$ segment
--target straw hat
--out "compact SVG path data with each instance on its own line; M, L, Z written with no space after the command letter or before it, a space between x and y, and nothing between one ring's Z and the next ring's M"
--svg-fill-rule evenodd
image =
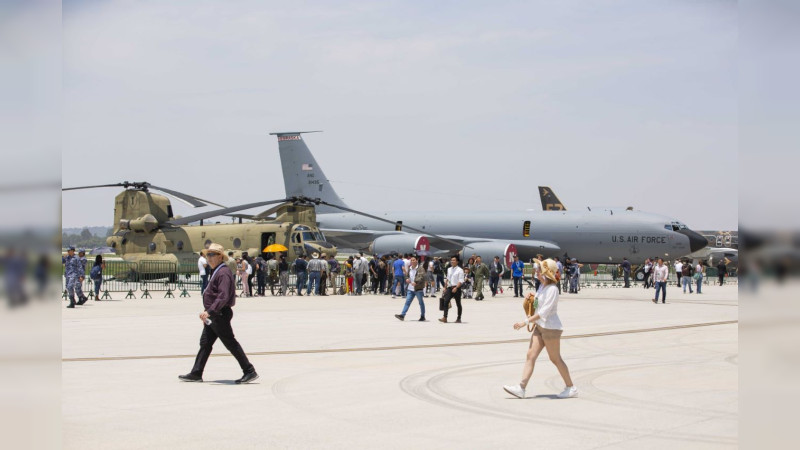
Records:
M557 271L558 271L556 262L552 259L548 259L540 262L541 271L542 275L547 278L554 282L557 282L556 275Z
M202 256L207 256L208 252L216 253L220 254L224 254L224 248L222 245L215 243L211 243L207 248L201 251Z

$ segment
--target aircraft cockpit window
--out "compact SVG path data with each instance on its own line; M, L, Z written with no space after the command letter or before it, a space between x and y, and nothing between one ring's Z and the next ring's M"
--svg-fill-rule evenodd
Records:
M672 225L668 224L666 224L665 226L664 224L664 228L667 230L671 230L670 231L673 229Z
M301 241L300 237L300 233L293 233L292 236L291 241L294 243L300 243Z
M314 235L315 234L309 231L306 231L302 233L303 240L306 241L312 241L316 240Z

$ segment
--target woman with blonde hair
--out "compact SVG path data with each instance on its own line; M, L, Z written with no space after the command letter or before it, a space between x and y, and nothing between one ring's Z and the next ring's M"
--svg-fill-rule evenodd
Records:
M535 324L528 349L521 382L517 385L507 385L503 387L506 392L519 398L525 398L525 389L533 373L535 362L542 350L546 348L551 361L556 366L567 387L557 397L562 398L576 397L578 393L577 389L573 384L568 368L560 355L560 344L562 331L562 325L557 313L559 295L556 276L557 264L551 258L539 263L540 269L538 275L539 281L542 283L537 293L538 307L532 316L526 317L525 321L513 324L515 330L526 327L531 323ZM534 295L530 293L526 296Z

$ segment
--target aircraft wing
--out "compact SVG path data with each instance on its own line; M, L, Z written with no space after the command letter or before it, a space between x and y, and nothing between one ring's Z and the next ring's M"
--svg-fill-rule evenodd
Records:
M484 257L507 255L511 253L518 255L522 259L527 260L540 253L548 257L561 255L561 248L557 243L543 240L511 240L479 238L455 235L446 235L436 237L424 234L399 231L356 230L350 229L333 229L321 228L327 240L341 248L351 248L361 250L367 250L379 254L394 252L403 253L423 250L437 256L450 255L457 252L462 252L466 255L478 254Z

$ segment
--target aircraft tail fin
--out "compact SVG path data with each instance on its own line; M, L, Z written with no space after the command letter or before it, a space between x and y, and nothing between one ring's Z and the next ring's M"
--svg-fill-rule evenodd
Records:
M544 186L538 186L539 192L543 210L546 211L563 211L567 209L565 207L554 193L550 187Z
M347 206L341 199L329 182L327 178L302 138L301 134L310 132L283 132L269 133L277 136L286 196L303 196L320 199L327 202L343 206ZM324 205L316 206L316 213L327 213L340 212L340 210Z

